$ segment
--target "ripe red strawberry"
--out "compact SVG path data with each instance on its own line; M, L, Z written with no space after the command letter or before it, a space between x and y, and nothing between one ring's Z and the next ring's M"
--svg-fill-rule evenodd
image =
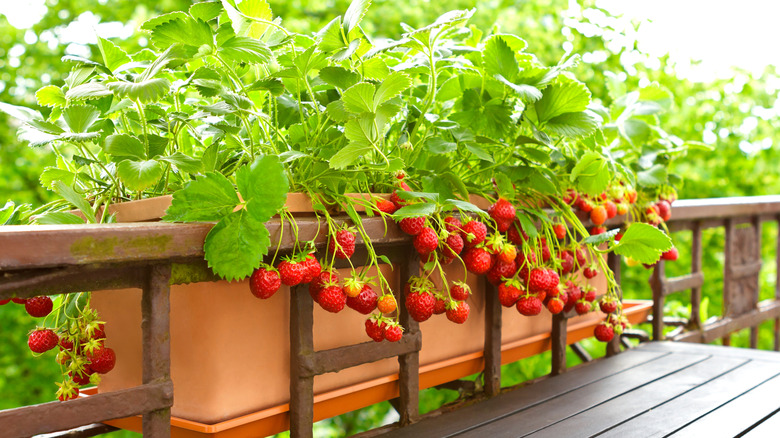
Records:
M592 305L589 301L579 300L575 305L575 310L578 315L583 315L589 313L592 309Z
M671 261L675 261L678 259L679 255L678 249L676 247L672 247L672 248L662 254L661 258L664 260Z
M487 274L487 279L494 285L498 285L502 282L504 278L512 278L517 271L516 263L513 259L510 263L504 263L500 261L495 262Z
M282 284L293 286L300 284L303 279L306 269L303 265L286 260L283 260L277 267Z
M498 231L503 233L504 232L508 231L512 225L514 221L510 220L509 220L500 219L496 220L496 227Z
M367 284L365 284L360 292L357 296L353 297L348 296L346 302L347 306L363 314L369 314L375 310L377 306L377 301L378 297L375 291Z
M25 298L19 298L13 297L15 298L11 298L11 301L17 304L19 304L23 305L26 303L27 299Z
M583 271L583 275L585 278L590 279L594 278L598 274L598 270L593 267L588 266L590 267L585 267Z
M105 330L105 325L102 323L95 325L92 323L89 325L93 328L91 328L91 332L90 339L94 339L98 340L107 338L106 337Z
M587 253L584 247L577 247L575 251L575 257L579 266L584 266L587 261Z
M506 199L500 198L496 203L492 205L488 211L489 215L496 221L502 220L507 221L512 221L515 219L516 211L515 207Z
M281 279L279 273L273 269L259 268L254 271L250 278L250 290L255 297L263 299L267 299L274 295L279 289L281 285Z
M506 307L510 307L514 306L517 301L520 297L523 292L519 285L515 285L510 282L506 282L498 286L498 299L502 306Z
M617 207L615 203L611 201L607 201L604 203L604 207L606 212L607 219L609 219L614 218L617 214Z
M463 255L463 260L469 272L479 275L484 274L489 271L493 264L493 259L489 253L483 248L468 248Z
M542 256L542 262L547 263L551 258L551 252L549 246L547 245L546 238L541 238L540 240Z
M595 301L596 297L596 291L592 286L588 285L586 285L583 290L584 294L584 299L587 301L591 302Z
M316 301L317 301L324 310L333 313L337 313L344 309L347 299L347 297L342 288L342 287L333 285L323 288L319 293Z
M586 213L589 213L593 211L594 205L590 200L583 198L579 198L578 202L576 205L580 210Z
M634 204L636 202L638 195L637 191L633 189L631 189L627 191L627 199L630 204Z
M447 303L449 300L442 296L436 293L435 297L436 301L435 302L433 313L437 315L445 313L445 312L447 308Z
M386 326L385 322L374 318L368 318L365 323L365 329L368 336L372 339L377 342L381 342L385 338L385 334Z
M563 309L565 304L563 300L559 297L553 297L548 301L546 306L548 310L551 314L555 314L560 313Z
M566 227L565 225L561 223L556 223L558 224L553 225L553 230L555 234L557 239L561 240L565 238L567 233Z
M605 227L601 226L596 226L591 228L590 233L592 235L597 235L605 233L607 230Z
M37 296L28 299L25 303L25 309L30 316L37 317L45 317L52 311L53 307L53 303L51 299L47 296Z
M408 310L410 315L415 321L422 322L432 317L436 301L432 293L421 291L410 293L406 296L405 305L406 309Z
M460 254L464 247L464 243L462 237L457 233L453 233L448 236L446 240L442 251L442 255L446 258L453 258Z
M608 342L612 340L614 336L614 331L612 326L605 322L603 322L595 327L594 332L596 339L602 342Z
M10 302L11 300L9 297L8 299L4 299L0 300L0 305L4 305Z
M487 235L487 227L481 222L474 220L472 220L463 225L462 229L465 246L469 248L475 246L484 241Z
M517 249L514 245L510 244L504 244L502 249L499 251L498 255L499 261L506 263L514 262L517 256Z
M524 295L519 298L516 304L517 311L525 316L534 316L540 314L543 306L541 301L538 297L531 295Z
M606 221L607 217L607 212L604 206L600 205L593 208L590 213L590 218L592 223L597 226L601 225Z
M398 208L396 204L389 200L380 198L375 200L376 209L380 212L388 214L393 214Z
M377 303L377 307L380 312L384 314L391 313L395 311L397 307L397 303L395 297L391 294L386 294L379 298Z
M561 264L561 273L564 275L569 273L573 271L574 267L574 257L573 253L569 250L565 250L563 251L559 251L558 258Z
M547 291L552 289L558 284L553 284L553 281L549 274L549 270L542 268L535 268L530 271L528 284L529 290L533 292Z
M342 259L350 258L354 254L355 248L355 235L352 231L345 229L337 232L335 236L331 236L329 243L329 251L335 253L335 257ZM339 246L337 249L337 242Z
M301 283L311 283L314 279L318 277L322 270L321 266L315 255L311 253L300 263L304 268L304 272L303 277Z
M659 217L665 222L670 220L672 216L671 207L670 203L666 200L662 200L657 202L655 206Z
M72 341L66 337L63 336L59 341L60 350L72 350L74 345Z
M602 312L608 314L613 312L617 310L618 305L618 301L609 297L605 297L600 301L599 306Z
M114 368L116 361L116 356L114 350L108 347L99 347L91 353L87 353L87 357L90 362L90 369L99 374L105 374L109 372Z
M72 371L69 372L69 376L73 382L80 386L84 386L90 384L90 377L94 372L87 364L80 373Z
M320 291L327 285L334 285L339 283L339 277L337 273L333 271L322 271L313 282L310 283L309 288L309 292L313 300L317 302Z
M410 235L416 236L416 235L420 234L425 227L425 217L410 217L402 219L398 223L398 224L402 231Z
M59 337L52 330L48 329L38 328L30 333L28 337L28 346L30 350L36 353L43 353L57 346L59 342Z
M512 243L520 247L524 241L529 237L520 229L519 221L514 221L510 227L507 234L508 240Z
M459 324L463 324L467 319L470 311L469 306L465 301L456 301L458 302L453 302L447 307L446 311L446 315L449 320L455 323Z
M387 326L384 333L384 337L387 341L392 342L396 342L401 340L403 332L403 328L395 322L390 322Z
M450 288L450 296L453 300L458 301L464 301L468 299L471 292L469 286L465 283L458 281L453 284Z
M447 232L452 233L460 233L462 225L461 220L453 216L449 216L444 218L445 228Z
M419 254L424 257L430 254L438 248L438 236L432 228L426 227L415 237L413 244Z

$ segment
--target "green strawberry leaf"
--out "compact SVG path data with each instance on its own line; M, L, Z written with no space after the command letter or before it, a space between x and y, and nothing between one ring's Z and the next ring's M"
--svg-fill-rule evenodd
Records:
M645 264L651 264L657 262L663 252L669 250L672 246L672 242L669 236L659 229L644 223L637 222L630 225L619 242L611 248L616 253L633 259Z
M65 98L72 101L75 100L87 100L98 99L102 97L108 96L113 94L113 92L103 84L94 82L82 84L68 90L65 94Z
M48 85L38 90L35 94L38 104L42 106L53 107L64 107L67 103L66 97L61 88L54 85Z
M604 191L608 185L612 176L608 170L608 162L601 154L594 152L586 152L580 159L573 169L570 176L570 180L576 184L579 190L591 195L595 195Z
M155 102L170 92L170 82L164 78L155 78L133 82L120 81L108 83L107 86L120 97L127 97L133 100L140 101L146 103Z
M242 166L236 173L236 180L238 189L247 205L247 209L260 221L265 222L278 212L285 204L289 187L289 183L282 164L276 156L267 155L258 158L250 165Z
M176 151L173 155L167 156L161 156L157 158L160 160L172 164L178 169L184 172L191 173L199 173L202 169L202 165L201 161L191 157L181 152Z
M666 167L660 164L656 164L646 170L637 173L637 181L640 185L645 186L656 186L661 185L665 183L667 179L667 172Z
M358 26L371 4L371 0L353 0L344 15L343 26L344 34L349 35L352 30Z
M224 42L220 47L219 52L229 59L235 62L256 63L264 63L269 61L272 56L271 50L262 42L253 38L243 37L233 37Z
M418 203L406 206L405 206L395 212L392 216L395 220L400 220L405 218L412 217L428 216L436 212L436 205L432 203Z
M552 118L546 123L547 130L555 134L566 137L574 138L586 136L592 133L598 127L599 121L587 111L579 112L565 113Z
M400 72L392 72L381 84L374 95L373 108L377 108L382 104L395 97L411 86L412 82L411 78L407 74Z
M114 156L119 161L126 159L144 160L147 156L144 146L138 138L127 134L114 134L108 136L105 141L105 152L110 155Z
M234 31L237 36L244 36L254 38L260 38L265 32L269 25L264 22L269 22L273 20L273 14L269 4L266 0L244 0L237 4L232 0L222 0L222 4L230 20Z
M96 122L100 115L100 111L96 107L89 105L75 105L67 107L63 110L62 114L65 121L68 126L73 133L84 133Z
M356 84L345 90L341 98L346 109L354 113L359 114L365 112L373 113L377 109L374 105L374 98L375 88L373 84L366 82L362 82Z
M323 67L319 72L319 77L326 83L335 87L345 90L359 82L360 76L356 73L350 71L342 67L336 66Z
M189 14L193 17L207 22L218 17L223 9L221 3L218 1L206 1L193 4L189 9Z
M124 160L117 165L117 174L122 182L130 189L136 191L144 190L157 182L163 174L163 168L160 162L156 160L144 160L140 161Z
M86 220L72 213L66 212L49 212L39 216L35 219L35 223L41 225L49 225L72 224L84 224Z
M182 189L174 193L171 205L166 211L166 215L161 220L169 222L210 221L218 221L232 212L239 203L239 199L232 183L224 175L214 172L210 172L197 178Z
M492 76L500 75L509 82L514 81L520 71L517 59L515 57L514 52L509 46L502 36L494 35L488 39L483 52L483 62L486 73Z
M329 162L329 166L334 169L343 169L353 164L367 153L373 150L373 146L368 142L350 142L330 158Z
M51 187L56 193L76 207L86 218L91 223L96 223L94 213L89 203L84 196L76 192L62 181L55 181Z
M591 98L591 93L584 84L572 80L562 83L558 83L548 87L543 91L541 99L535 102L535 107L538 119L542 123L546 122L557 116L567 113L584 111L590 102Z
M614 241L614 238L620 230L619 227L600 234L588 236L581 242L585 244L595 245L599 245L606 242L610 242Z
M270 245L270 235L263 222L257 218L247 210L243 209L236 212L232 212L218 222L209 232L204 242L205 258L215 274L229 281L242 279L248 276L260 265L263 255L267 253Z
M113 72L115 70L120 66L132 61L125 51L117 46L112 42L104 38L98 37L98 43L97 45L101 53L103 60L103 65Z

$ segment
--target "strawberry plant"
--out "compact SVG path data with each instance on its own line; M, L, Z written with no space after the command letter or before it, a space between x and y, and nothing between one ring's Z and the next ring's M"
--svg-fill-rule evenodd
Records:
M65 56L74 65L64 87L44 86L35 95L44 112L2 104L0 109L23 122L18 135L32 146L52 148L58 164L43 171L39 181L62 198L34 211L10 207L0 213L40 224L113 223L108 205L172 193L173 200L162 220L173 222L215 222L204 243L205 257L213 272L227 280L249 279L249 290L260 299L271 299L281 285L309 284L310 296L324 309L335 314L347 307L369 316L364 327L371 340L397 342L402 336L397 306L404 305L417 322L441 314L459 324L469 317L467 275L485 275L497 288L501 304L527 316L573 310L582 315L594 309L597 297L579 278L603 275L609 285L599 305L608 315L596 336L604 340L624 326L617 284L602 255L611 251L648 265L677 256L665 229L678 180L666 170L686 149L686 144L660 127L658 115L669 108L670 94L656 83L628 92L605 107L568 71L580 61L576 54L566 53L555 66L541 65L520 36L482 30L467 24L474 10L451 11L419 29L403 25L403 35L397 40L374 41L360 25L370 6L369 0L354 0L346 11L311 36L288 32L264 0L198 2L188 9L159 16L143 24L152 47L130 54L110 41L98 38L101 59ZM409 234L424 267L420 276L409 280L405 303L397 303L388 281L378 268L390 261L377 253L363 224L364 217L377 217ZM84 379L84 362L105 371L115 359L92 336L97 319L85 300L72 320L55 320L54 328L83 349L75 347L61 395L67 399ZM310 242L299 242L296 219L284 205L288 192L306 193L329 240L326 247L316 251ZM265 223L275 217L296 239L295 249L284 257L275 252ZM369 256L365 266L354 266L351 259L360 239ZM342 282L334 268L335 259L348 260L352 274ZM462 277L448 280L443 266L462 265ZM51 343L51 334L34 332L39 351ZM38 299L29 312L42 315L49 304ZM621 228L609 229L616 215L624 217ZM376 278L367 278L371 267L376 268Z

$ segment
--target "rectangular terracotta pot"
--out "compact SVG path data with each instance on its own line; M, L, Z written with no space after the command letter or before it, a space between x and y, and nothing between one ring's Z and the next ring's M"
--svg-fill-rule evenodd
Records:
M276 408L289 402L289 288L284 287L269 300L259 300L250 293L247 281L234 282L218 281L171 286L171 372L175 390L172 416L200 423L213 424L254 412ZM109 392L142 384L142 360L140 290L94 291L92 301L102 320L106 321L107 343L117 353L117 364L112 372L103 376L98 392ZM422 334L421 368L437 366L451 360L482 352L484 344L484 293L476 276L472 275L468 279L474 295L468 301L471 311L467 322L461 325L453 324L443 315L436 315L420 325ZM314 306L314 348L320 351L369 341L363 327L366 316L347 308L338 314L332 314ZM315 395L358 385L396 374L399 366L394 358L315 377ZM513 307L503 311L502 338L504 345L513 345L550 331L551 315L547 312L532 318L521 316ZM128 217L154 219L168 206L157 201L153 213L123 213ZM382 268L394 291L399 290L398 270ZM462 266L447 266L447 276L452 281L463 277ZM593 313L570 320L570 324L599 320L601 314ZM604 276L600 275L592 282L602 294L605 288Z

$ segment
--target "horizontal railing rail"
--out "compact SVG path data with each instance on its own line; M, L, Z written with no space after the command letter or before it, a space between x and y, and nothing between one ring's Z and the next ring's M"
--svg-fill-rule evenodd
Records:
M143 336L143 385L61 404L57 402L0 411L0 428L5 436L24 436L52 432L135 415L143 415L143 433L153 437L170 435L170 411L175 394L170 376L169 301L170 284L214 280L203 259L203 241L213 224L136 223L132 224L53 226L13 226L0 229L0 299L80 292L84 290L142 288ZM756 347L757 325L767 319L775 319L776 350L780 333L780 285L773 300L758 302L758 276L761 265L760 242L762 222L780 220L780 196L675 201L668 226L671 231L692 231L692 273L676 278L666 278L664 262L657 263L650 280L654 298L653 331L655 340L664 338L663 300L671 294L691 290L692 316L666 337L675 340L706 342L722 337L727 344L730 332L751 327L751 346ZM322 351L313 350L312 298L305 292L292 293L290 305L291 385L290 428L294 437L311 436L313 417L313 384L314 376L389 357L399 357L399 399L393 402L400 412L400 426L418 420L419 354L422 342L418 326L400 305L402 325L406 328L404 341L389 347L371 342ZM716 321L700 322L701 291L705 280L702 268L702 229L724 226L726 233L725 254L724 315ZM493 287L486 283L483 397L500 393L501 353L501 308ZM393 226L386 227L381 218L365 218L363 224L377 251L401 266L401 284L420 267L408 236ZM567 319L573 315L555 314L551 328L552 376L566 371ZM315 218L302 218L298 223L298 239L313 240L321 248L328 241ZM282 233L280 221L268 222L272 243L282 237L280 252L291 251L295 244L290 233ZM620 282L620 256L610 254L608 262ZM616 354L621 348L620 338L608 344L608 354ZM585 361L589 354L576 344L571 349ZM357 261L367 257L364 249L356 253ZM618 226L625 218L617 217L608 223ZM402 303L404 298L399 291L396 299Z

